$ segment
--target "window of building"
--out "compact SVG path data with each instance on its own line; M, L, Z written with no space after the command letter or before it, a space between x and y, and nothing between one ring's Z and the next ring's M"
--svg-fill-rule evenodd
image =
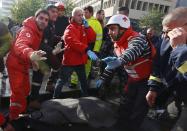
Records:
M112 5L111 0L108 1L109 7L113 6Z
M169 6L165 6L164 13L168 13L169 9Z
M107 3L107 8L111 7L110 6L109 0Z
M115 4L115 0L112 0L112 5L114 5Z
M137 8L137 10L141 10L142 5L142 1L138 1L137 6L136 10Z
M148 2L144 2L143 5L142 9L143 11L147 11L148 7Z
M125 5L125 6L129 8L130 4L130 1L132 0L126 0Z
M155 10L158 10L159 4L155 4L154 7Z
M104 7L102 8L106 9L107 5L107 4L106 0L104 3Z
M131 7L131 9L135 9L135 8L137 1L138 0L132 0Z
M124 0L120 0L119 3L119 7L122 7L123 5Z
M159 10L161 12L163 12L164 6L165 5L160 5Z
M153 3L149 3L149 10L152 10L153 8Z
M105 8L108 8L108 2L106 0L106 4Z

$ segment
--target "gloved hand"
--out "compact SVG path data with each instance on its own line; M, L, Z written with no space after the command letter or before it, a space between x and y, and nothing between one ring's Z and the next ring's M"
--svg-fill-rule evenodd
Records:
M121 66L122 65L122 61L118 59L116 59L112 61L107 63L107 67L105 69L111 70L116 69L116 68Z
M59 42L55 47L52 52L54 56L55 55L56 55L63 51L65 49L60 48L62 47L62 42Z
M94 61L98 59L97 55L93 52L94 51L89 50L87 51L87 55L88 55L90 59Z
M98 79L96 82L96 88L98 89L102 88L102 87L104 83L105 82L101 79Z
M86 29L87 27L88 29L89 25L86 19L82 19L82 23Z
M39 61L41 60L45 60L48 58L42 56L46 54L46 52L45 51L39 50L37 51L33 51L30 56L30 60L33 62Z
M107 57L101 60L107 64L117 59L117 57Z

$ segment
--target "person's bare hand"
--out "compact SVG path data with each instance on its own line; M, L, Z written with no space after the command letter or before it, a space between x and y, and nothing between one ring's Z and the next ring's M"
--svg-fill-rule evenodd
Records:
M187 33L184 29L180 27L181 28L174 28L172 31L168 32L168 36L170 39L170 44L172 48L177 48L175 47L179 46L183 44L186 44L187 40Z
M155 104L156 96L157 98L157 93L154 91L149 91L146 96L146 99L149 106L151 107Z
M38 51L33 51L30 56L30 60L33 61L35 61L46 60L47 58L43 56L47 53L46 52L41 50L36 50Z

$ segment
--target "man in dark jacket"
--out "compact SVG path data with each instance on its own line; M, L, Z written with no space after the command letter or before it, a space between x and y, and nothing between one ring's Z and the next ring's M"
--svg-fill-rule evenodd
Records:
M182 109L178 120L172 131L186 131L187 129L186 123L187 119L187 94L186 96L187 88L187 54L187 18L187 8L183 7L179 8L177 8L171 12L167 15L165 17L162 22L163 28L163 34L164 38L162 44L161 42L159 50L157 53L153 66L153 70L148 82L150 89L146 97L147 101L150 106L152 106L155 104L155 100L159 93L160 93L163 81L164 81L164 83L168 88L174 92L177 99L177 101L183 102L183 105L181 109Z
M46 7L46 8L49 14L49 23L44 32L43 38L40 47L40 49L46 52L46 54L47 60L43 61L42 60L39 64L40 68L38 71L33 71L32 84L32 88L30 98L30 102L29 107L34 108L38 108L40 107L39 98L39 91L41 87L43 80L44 75L50 73L52 67L54 70L58 70L61 65L61 62L58 57L57 54L59 54L62 50L61 48L62 44L58 39L56 43L55 30L55 21L57 20L58 14L58 10L56 6L51 4ZM58 75L59 74L56 74L56 78ZM58 42L60 43L57 43Z
M55 34L58 36L63 36L64 32L66 28L69 24L69 20L68 17L67 17L64 15L65 7L63 3L59 2L60 3L56 3L55 5L58 9L58 17L55 23Z
M56 42L61 41L62 43L62 48L64 48L64 41L62 39L63 34L64 36L64 32L66 28L69 24L69 20L68 17L67 17L64 15L65 7L63 3L62 2L58 2L54 5L57 7L58 11L58 17L56 21L55 22L55 42L58 43ZM46 91L53 92L54 90L54 89L56 82L58 74L58 70L52 69L51 74L46 87ZM58 59L61 61L63 58L63 52L62 52L58 54L57 55Z

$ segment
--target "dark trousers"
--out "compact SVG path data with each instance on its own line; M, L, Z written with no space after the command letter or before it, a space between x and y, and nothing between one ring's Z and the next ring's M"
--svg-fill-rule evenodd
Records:
M187 89L187 85L186 81L179 83L175 85L174 84L174 88L176 91L176 97L177 99L176 104L177 102L179 103L178 106L177 106L180 112L179 117L174 127L171 131L187 131L187 93L186 95ZM182 107L181 104L183 101L184 105Z
M54 96L53 94L54 98L59 98L61 93L61 91L63 87L68 81L70 79L71 75L74 71L76 72L78 76L78 80L80 81L80 85L82 94L84 96L88 95L87 88L87 82L85 69L85 65L79 65L75 66L62 66L60 70L59 79L58 79L55 87Z
M128 84L128 90L124 90L124 92L121 96L120 103L119 112L119 116L118 120L115 126L121 130L130 131L138 131L148 111L148 105L146 101L146 95L148 91L147 82L145 81L141 82L137 82L132 84Z
M43 81L43 77L44 77L43 73L42 73L39 71L33 71L32 81L31 85L33 86L31 86L30 99L31 101L35 100L39 100L39 91L41 87Z
M39 92L43 81L44 75L44 74L39 71L33 71L32 83L31 86L32 84L31 89L30 98L31 102L33 100L39 100ZM56 84L56 82L58 78L58 71L52 71L47 84L51 83Z

